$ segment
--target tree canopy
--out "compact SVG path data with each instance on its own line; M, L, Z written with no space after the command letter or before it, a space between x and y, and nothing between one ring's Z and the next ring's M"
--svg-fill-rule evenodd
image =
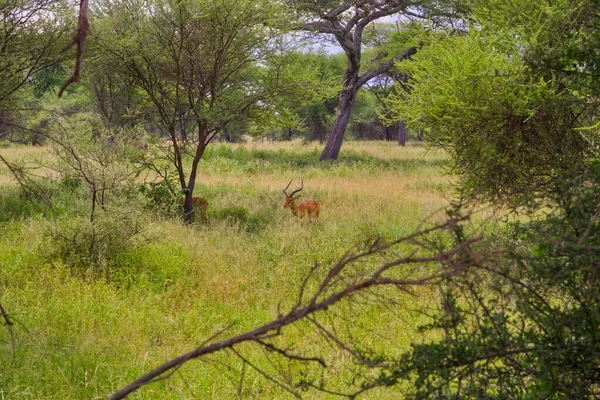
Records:
M416 54L413 61L399 64L399 69L409 76L409 93L399 91L388 99L389 110L396 114L392 120L406 118L410 126L424 129L427 139L451 153L455 172L462 178L462 185L470 194L491 200L520 202L530 194L544 192L551 185L556 184L561 171L583 170L588 160L596 154L596 133L585 128L595 124L597 105L592 99L598 87L593 78L597 73L597 59L593 59L594 52L582 49L583 43L597 35L593 24L589 19L594 13L591 3L585 1L539 2L521 2L515 7L528 12L509 12L516 4L500 1L492 5L474 2L473 23L468 34L439 37ZM577 60L576 54L586 54Z

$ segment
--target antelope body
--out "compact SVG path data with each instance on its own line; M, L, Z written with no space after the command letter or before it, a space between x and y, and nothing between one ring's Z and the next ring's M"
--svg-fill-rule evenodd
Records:
M317 201L313 200L309 200L305 202L298 204L297 205L295 201L301 196L299 195L294 197L295 194L299 192L303 189L303 180L301 188L294 191L289 195L286 191L290 185L293 180L291 180L283 191L286 198L284 205L283 204L284 208L290 208L293 214L294 215L302 219L306 214L311 221L313 219L318 222L320 207Z
M193 210L198 209L199 209L202 220L206 221L207 219L207 215L208 201L205 199L201 197L194 196L191 201ZM182 201L182 206L185 207L185 196Z

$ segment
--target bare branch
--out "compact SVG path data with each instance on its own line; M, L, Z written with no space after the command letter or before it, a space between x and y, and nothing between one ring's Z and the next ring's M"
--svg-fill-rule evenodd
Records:
M10 319L8 314L0 302L0 314L4 320L4 324L8 327L12 326L14 324Z
M357 85L361 86L365 84L370 80L378 76L387 71L397 62L408 58L413 55L417 52L417 47L411 47L393 58L365 73L358 78Z
M122 399L140 387L153 381L189 360L226 349L231 350L255 369L252 365L235 350L233 346L246 342L256 342L281 355L294 360L315 361L325 366L325 361L315 358L309 358L293 355L266 342L264 340L277 336L283 328L306 318L310 318L313 314L324 311L343 300L348 299L366 289L381 286L420 286L438 283L462 272L465 252L469 252L469 246L483 238L480 236L467 240L448 250L418 257L413 255L391 261L382 265L363 277L347 283L343 282L339 289L331 291L332 283L345 267L369 255L373 255L388 249L395 244L409 242L416 237L437 231L453 229L459 221L465 220L469 216L459 216L444 223L389 243L373 245L365 252L355 255L347 255L334 265L307 304L303 306L298 302L286 315L280 315L274 320L256 329L216 343L206 343L191 351L175 358L152 370L129 384L112 396L113 400ZM419 265L434 262L440 264L441 270L423 277L404 279L382 276L390 269L397 266L415 264ZM276 381L258 369L256 370L271 380ZM284 385L287 390L295 394L295 391Z
M288 351L279 348L270 343L257 339L256 342L259 343L267 349L274 352L281 354L287 358L295 360L302 361L318 362L322 367L326 368L327 366L325 362L322 358L314 357L305 357L292 354Z
M80 81L80 72L81 64L83 59L85 38L89 32L88 7L88 0L81 0L80 3L78 21L78 26L74 35L71 41L63 50L63 52L75 45L77 45L74 73L69 79L64 82L59 91L58 96L61 97L65 89L71 84Z

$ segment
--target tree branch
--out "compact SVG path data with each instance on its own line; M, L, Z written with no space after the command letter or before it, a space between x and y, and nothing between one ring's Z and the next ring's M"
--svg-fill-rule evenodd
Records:
M361 86L365 84L370 80L385 72L391 68L396 62L406 59L413 55L417 52L417 47L411 47L398 55L375 68L365 73L358 78L357 85Z
M80 70L84 52L84 47L85 39L89 31L88 8L88 0L81 0L80 3L78 21L78 26L74 35L70 43L63 49L63 53L74 45L77 45L74 73L69 79L64 82L59 91L58 96L61 97L65 89L71 84L80 80Z

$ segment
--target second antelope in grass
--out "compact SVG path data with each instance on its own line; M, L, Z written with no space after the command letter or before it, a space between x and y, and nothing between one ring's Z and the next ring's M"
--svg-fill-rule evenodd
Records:
M286 200L284 204L284 208L290 208L293 214L298 217L301 218L308 214L309 220L313 219L318 222L320 207L318 203L314 200L309 200L305 202L298 204L297 205L295 201L301 196L299 195L294 197L295 194L299 192L303 189L303 179L301 188L294 190L290 195L286 191L290 185L293 180L291 180L283 191L286 197Z
M192 211L195 215L196 210L198 210L199 211L201 220L205 222L207 221L207 215L208 201L201 197L197 197L195 196L191 198ZM184 196L182 203L182 206L185 210L185 202L186 198Z

